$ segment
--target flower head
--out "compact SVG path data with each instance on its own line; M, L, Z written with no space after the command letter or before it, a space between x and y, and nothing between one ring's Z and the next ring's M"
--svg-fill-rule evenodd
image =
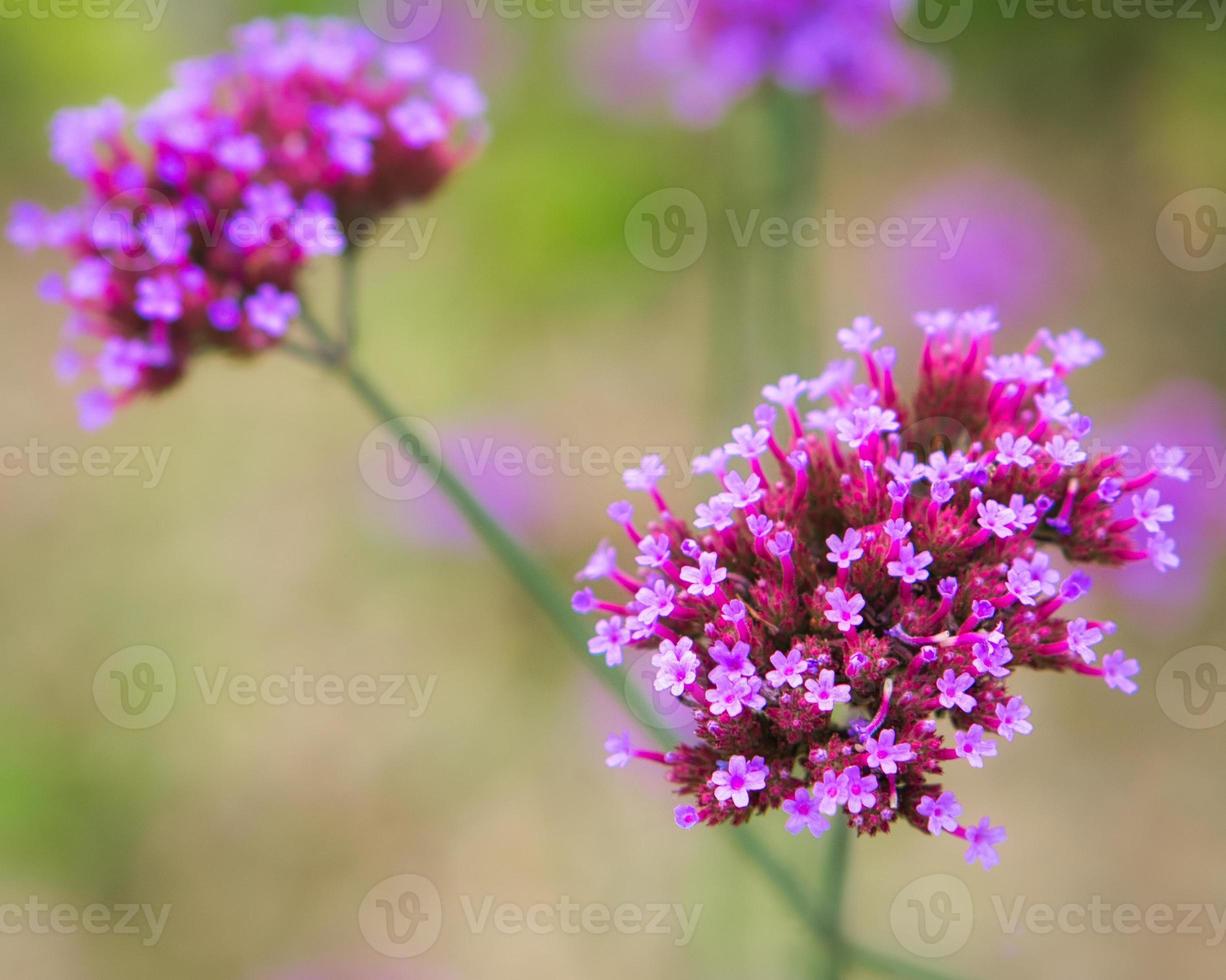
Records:
M696 0L695 4L669 4L642 20L643 27L630 35L635 43L631 51L605 45L603 60L609 66L598 80L609 92L607 100L626 103L625 91L663 92L674 115L687 125L708 126L717 122L735 104L761 86L772 83L791 92L821 94L835 117L846 124L870 120L939 95L944 77L932 61L905 43L888 5L841 0Z
M408 49L380 42L365 28L342 20L294 18L280 24L263 20L236 30L233 50L178 67L173 85L138 114L114 102L60 112L51 123L51 156L84 186L81 203L56 215L26 203L15 207L8 234L23 250L45 247L64 252L71 265L64 283L43 291L44 299L69 306L76 325L66 343L91 386L80 398L81 422L93 428L140 394L162 391L181 379L193 354L215 348L245 356L278 345L300 313L300 273L312 258L358 247L356 221L375 218L404 202L426 197L475 152L486 136L473 83L433 66L426 51L415 51L420 72L401 72ZM107 345L119 338L129 346L124 371L111 371Z
M887 371L874 324L851 329L844 339L864 360L869 384L856 385L847 370L831 367L820 386L785 379L767 393L789 413L757 413L740 451L765 428L780 450L751 457L754 473L744 478L721 466L709 471L718 491L743 501L713 522L708 508L689 526L656 501L660 516L630 535L646 553L672 556L668 561L639 563L635 624L650 616L658 635L626 636L637 626L614 615L599 624L592 652L619 659L625 646L658 645L656 687L694 712L695 729L667 758L672 782L688 795L700 823L741 822L769 809L784 809L788 831L817 833L836 816L863 834L879 833L901 820L931 834L964 838L968 859L992 867L1003 831L988 824L960 825L961 803L936 782L947 765L979 768L1009 742L1032 731L1029 706L1010 689L1015 674L1027 668L1095 676L1122 692L1135 692L1138 664L1119 651L1099 660L1094 648L1113 629L1108 623L1068 613L1090 590L1082 564L1116 565L1175 554L1165 538L1168 502L1148 492L1167 468L1178 480L1179 457L1164 457L1141 477L1126 472L1120 454L1091 454L1064 379L1094 352L1087 339L1035 344L1024 357L996 357L990 352L998 321L981 311L921 317L925 349L914 395L903 401ZM630 585L605 545L589 562L581 577ZM828 425L805 429L795 401L806 396L822 400ZM802 452L806 465L764 468ZM610 608L584 593L579 609ZM1062 577L1053 555L1075 568ZM949 419L960 423L952 446Z

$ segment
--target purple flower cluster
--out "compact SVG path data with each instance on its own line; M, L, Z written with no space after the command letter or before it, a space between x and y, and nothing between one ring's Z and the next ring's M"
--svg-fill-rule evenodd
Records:
M762 84L773 83L793 92L822 94L830 111L840 122L863 122L926 100L940 91L943 78L935 64L904 43L891 10L891 0L695 0L695 4L679 4L671 17L653 17L639 35L636 69L652 72L668 95L673 112L685 123L700 126L713 125L736 103Z
M84 201L56 214L28 202L15 206L8 236L24 249L46 247L66 252L72 264L66 275L44 279L40 294L71 309L57 366L62 380L93 379L79 401L83 426L98 427L138 393L159 391L179 380L192 353L217 348L247 355L275 345L300 312L297 275L310 258L349 249L354 223L430 193L485 140L484 97L470 78L437 68L423 49L386 44L348 21L293 19L283 22L257 21L236 30L234 50L177 66L172 87L133 118L116 102L58 113L51 126L52 158L84 185Z
M856 360L835 361L815 380L789 376L765 388L752 424L734 429L730 443L693 463L719 485L691 525L672 513L659 487L665 471L653 456L625 474L628 488L648 491L658 515L637 525L629 502L614 503L609 512L637 550L634 573L621 570L614 547L603 542L578 578L609 581L626 595L610 602L584 587L572 600L577 613L603 612L589 650L617 666L630 648L655 648L656 690L679 699L695 716L694 737L664 755L619 742L619 765L635 757L659 762L693 803L677 808L677 825L737 823L776 807L788 814L787 830L820 835L839 813L860 833L886 832L899 817L936 836L946 832L967 842L966 860L993 866L1004 831L988 822L960 824L961 804L938 780L947 764L982 768L1004 742L1031 732L1030 709L1009 684L1016 669L1074 671L1131 695L1140 666L1121 651L1098 652L1114 625L1067 613L1091 586L1083 570L1060 571L1052 551L1070 564L1150 561L1162 571L1180 563L1165 529L1174 515L1153 484L1161 476L1185 478L1180 450L1157 447L1144 473L1125 476L1123 452L1094 455L1083 448L1092 420L1074 410L1066 383L1070 373L1099 359L1101 346L1078 331L1057 335L1042 330L1020 354L993 355L994 313L982 309L918 315L926 337L916 393L904 403L895 384L895 349L878 345L884 331L867 317L838 332L841 343L863 366L868 383L855 383Z

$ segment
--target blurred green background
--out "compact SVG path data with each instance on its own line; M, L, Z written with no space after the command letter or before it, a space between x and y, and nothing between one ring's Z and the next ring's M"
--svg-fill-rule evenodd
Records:
M310 367L273 355L246 366L210 358L165 398L140 402L102 433L82 434L50 371L61 313L36 301L34 285L52 262L3 246L0 446L169 450L161 479L47 475L27 467L0 479L4 680L0 688L0 902L171 906L158 943L127 935L0 929L0 975L17 978L201 978L702 977L815 975L818 954L799 923L721 832L677 833L668 786L653 770L606 771L600 742L629 722L499 568L453 533L438 495L396 505L370 489L357 465L372 422L342 388ZM716 249L676 274L645 268L627 246L623 225L639 199L664 187L693 189L714 214L728 186L749 206L767 206L761 106L748 103L714 134L612 118L579 94L573 52L601 28L558 16L512 20L453 4L468 38L455 49L490 93L493 143L417 216L438 220L428 251L411 262L400 249L370 249L362 265L363 361L403 408L470 446L547 447L545 472L506 472L487 489L565 577L609 529L603 505L622 494L615 471L563 465L560 448L708 447L749 410L777 360L755 331L777 257L751 248L733 256L748 296L741 353L711 349ZM929 49L950 68L947 101L868 130L822 128L812 207L877 220L921 210L974 174L1006 242L1045 206L1058 230L1020 253L1018 279L1048 279L1014 299L1006 339L1021 345L1036 327L1082 327L1105 343L1110 359L1075 379L1078 405L1106 428L1144 414L1147 394L1165 385L1177 413L1190 390L1204 422L1225 380L1226 270L1192 272L1163 257L1154 230L1166 204L1187 191L1226 184L1226 73L1221 36L1202 21L1008 17L984 3L962 36ZM1211 931L1005 929L998 907L1203 904L1226 914L1223 727L1192 730L1164 710L1154 686L1169 658L1196 645L1226 646L1220 601L1220 525L1182 527L1210 559L1152 589L1184 593L1176 612L1105 587L1088 600L1143 666L1145 684L1131 701L1077 677L1019 676L1037 728L975 774L955 770L947 780L968 809L1009 827L1002 865L988 874L964 866L959 845L908 830L854 843L846 922L858 941L907 957L890 906L916 878L951 873L971 890L974 924L964 945L932 965L960 976L1221 977L1224 953ZM3 197L69 205L74 188L46 162L46 123L56 109L112 95L141 106L160 90L172 62L223 47L230 27L261 13L356 13L356 4L171 0L155 30L139 19L13 16L0 20ZM806 374L838 325L867 312L907 337L914 308L912 257L880 246L801 249ZM421 713L399 706L208 702L196 674L281 675L300 669L343 676L407 673L434 686ZM462 910L493 903L702 906L694 935L474 929ZM360 911L372 885L405 872L427 877L439 890L446 919L438 943L413 960L387 959L363 935ZM139 730L110 723L94 700L95 675L111 655L137 644L160 648L173 662L179 693L164 721ZM784 835L779 818L753 826L816 893L823 843ZM1207 522L1221 510L1224 493L1211 470L1194 481ZM1205 456L1223 461L1220 419L1202 426ZM327 307L336 269L319 264L310 285ZM1010 213L1000 180L1034 195Z

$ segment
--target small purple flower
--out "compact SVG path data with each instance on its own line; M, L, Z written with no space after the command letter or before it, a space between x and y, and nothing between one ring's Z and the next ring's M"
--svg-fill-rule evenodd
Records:
M781 652L776 652L771 655L770 661L774 669L767 672L765 676L767 683L773 688L779 689L785 685L794 688L799 687L804 679L803 675L809 667L800 647L795 647L785 655Z
M626 487L631 490L649 492L655 489L660 481L666 475L667 471L658 455L650 454L642 457L638 467L627 469L623 474L623 480Z
M1175 552L1175 542L1163 533L1159 533L1150 537L1147 542L1147 553L1156 568L1161 572L1180 567L1180 558Z
M814 838L819 837L830 828L830 824L822 815L819 809L819 800L804 788L798 788L792 798L783 802L782 809L789 817L785 829L794 836L807 829Z
M839 439L853 449L857 449L873 436L898 430L899 426L896 413L892 410L884 410L875 405L864 408L855 408L847 415L836 420L836 428Z
M749 792L763 790L765 786L767 772L763 757L757 755L748 763L743 755L734 755L729 760L726 769L718 769L712 775L710 782L715 787L714 796L721 802L732 801L737 808L746 808L749 804Z
M999 722L997 729L997 733L1008 741L1012 741L1014 735L1028 735L1033 729L1033 725L1026 719L1031 715L1031 710L1020 696L1013 696L1007 702L999 703L995 706L995 713Z
M138 314L146 320L170 322L177 321L183 314L181 290L172 275L164 274L156 277L140 279L136 285L136 299L134 308Z
M721 493L711 497L707 503L701 503L696 506L697 519L693 522L696 528L710 528L716 531L721 531L732 526L734 522L732 515L735 509L734 499L732 495L727 493Z
M710 649L710 656L718 663L711 673L714 680L717 676L753 676L756 672L755 666L749 657L750 649L749 644L742 642L736 642L730 649L724 642L720 641L713 644Z
M209 320L216 329L225 332L231 332L237 328L242 320L242 307L236 299L229 297L223 297L209 304L206 311Z
M677 827L684 830L690 829L696 825L700 819L696 809L691 805L680 805L674 808L674 820Z
M885 775L895 774L898 770L898 763L910 761L915 757L910 743L895 744L895 733L893 729L886 729L881 732L880 738L866 737L864 743L868 764L872 768L880 768Z
M860 594L853 594L850 598L846 596L842 588L836 588L827 595L828 609L824 611L824 615L827 620L837 625L840 631L846 632L862 624L864 619L859 613L865 608L865 600Z
M944 831L953 832L958 829L957 817L961 814L962 808L953 792L942 792L938 797L924 796L916 807L919 815L928 819L928 832L934 836L939 836Z
M804 699L808 702L814 704L822 711L831 712L836 703L849 703L851 699L850 684L836 684L834 671L828 669L824 669L819 672L817 679L810 678L805 681L805 689Z
M702 552L698 560L698 567L686 566L680 570L681 579L688 584L688 594L705 598L715 595L721 582L727 579L727 569L717 566L718 555L713 552Z
M630 631L621 616L612 616L607 619L599 621L595 628L595 636L587 642L589 653L594 656L603 655L607 666L618 666L623 660L623 648L631 642Z
M863 539L861 533L853 528L849 528L841 538L832 534L826 540L826 545L830 549L827 555L829 561L836 564L840 569L850 568L852 563L863 557L864 553L861 543Z
M744 425L732 430L733 441L725 444L724 448L727 455L751 459L759 457L766 451L770 434L765 428L755 430L752 426Z
M628 731L609 735L604 744L604 748L607 754L606 766L612 768L625 768L632 758L632 749Z
M1171 504L1161 504L1159 491L1150 488L1143 495L1132 497L1132 503L1134 518L1151 534L1162 534L1161 524L1172 522L1174 518L1174 510Z
M648 534L641 539L638 546L639 554L635 560L638 565L648 568L658 568L664 565L670 558L670 542L664 534Z
M885 532L892 540L899 541L905 540L909 535L913 529L911 523L900 518L887 520L882 527Z
M997 438L995 445L997 450L997 462L1001 465L1010 465L1022 468L1028 468L1034 465L1035 457L1031 454L1035 447L1031 439L1025 435L1015 437L1013 433L1006 432Z
M214 154L218 162L227 169L243 174L254 174L264 167L266 158L261 142L255 134L247 133L225 138L217 144Z
M796 373L781 378L776 385L767 385L762 390L762 396L771 402L785 408L793 406L800 396L808 391L809 383L802 380Z
M961 480L967 471L967 459L961 452L956 451L948 455L939 450L932 453L923 469L925 475L931 484L935 485L941 483L952 484Z
M1067 639L1069 652L1079 656L1085 663L1090 664L1096 660L1096 653L1093 647L1104 639L1103 632L1099 628L1090 626L1085 618L1078 617L1067 624Z
M851 323L851 328L840 330L837 335L838 342L843 345L843 350L856 354L866 354L873 349L873 345L882 338L885 332L867 316L857 316Z
M583 569L576 576L577 580L594 581L608 577L616 569L617 559L617 550L606 541L602 541L598 546Z
M887 567L888 574L892 577L900 578L904 584L910 585L928 579L929 575L927 568L933 561L931 554L925 550L916 555L914 547L910 542L900 546L898 560L888 562Z
M854 765L847 768L844 772L847 797L845 804L847 811L854 815L859 813L862 809L870 809L876 804L876 796L874 792L878 784L876 775L870 774L861 775L860 767Z
M958 757L965 758L973 768L983 768L983 758L996 756L997 752L996 743L986 740L983 725L973 723L967 731L955 731L955 751Z
M947 669L936 684L939 694L939 702L945 709L952 709L956 707L962 711L968 713L975 709L977 702L975 697L966 693L973 685L975 680L974 676L966 672L956 675L952 669Z
M389 123L407 146L414 149L420 149L446 140L449 134L448 125L436 107L425 99L413 97L393 109L389 114Z
M1055 463L1062 468L1070 468L1086 461L1087 455L1081 448L1077 440L1067 438L1063 436L1055 436L1043 447Z
M743 710L759 711L766 705L765 698L759 693L763 684L757 676L747 678L741 675L732 675L721 673L714 677L715 687L705 692L705 699L709 702L711 714L715 716L726 714L731 718L739 717Z
M299 299L293 293L280 291L271 283L264 283L257 289L255 294L247 298L244 304L244 308L247 318L253 327L273 337L283 336L288 329L289 323L297 317L300 311Z
M750 474L747 478L743 478L739 473L732 471L727 474L725 485L734 505L738 509L744 509L758 503L765 495L765 491L760 488L760 480L756 474Z
M1015 559L1006 576L1006 591L1017 599L1022 605L1029 606L1035 605L1035 598L1043 592L1043 583L1035 578L1028 563L1023 559Z
M833 816L837 811L838 807L844 805L848 801L847 772L837 773L832 769L825 769L822 776L822 783L817 787L818 795L820 800L819 809L825 816Z
M663 579L658 579L650 586L638 590L635 597L640 607L637 614L640 621L646 625L654 624L658 619L663 619L672 615L675 609L676 588Z
M1138 689L1138 685L1130 679L1141 671L1137 659L1127 658L1123 650L1117 650L1103 659L1103 677L1108 687L1119 690L1128 695L1135 694Z
M988 500L978 505L978 524L1002 539L1010 537L1014 534L1013 526L1016 521L1016 515L1014 511L994 500Z
M1006 677L1011 671L1004 665L1012 661L1012 653L1004 636L997 630L975 641L973 648L974 657L972 663L977 672L990 674L995 677Z
M667 691L675 697L681 697L687 686L694 683L701 665L699 658L693 651L693 641L688 637L682 637L675 644L667 639L661 642L658 653L652 656L652 664L658 671L653 685L657 691Z
M969 846L965 855L968 864L979 861L986 871L999 864L999 858L995 850L995 845L1007 840L1004 827L991 828L989 818L984 817L977 826L966 828L965 838Z

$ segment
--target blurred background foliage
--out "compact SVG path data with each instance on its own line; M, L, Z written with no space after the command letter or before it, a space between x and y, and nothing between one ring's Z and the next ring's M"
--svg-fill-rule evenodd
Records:
M766 885L713 833L676 837L667 786L652 773L604 771L600 741L626 722L510 582L470 543L422 539L437 499L391 507L362 484L355 460L371 422L328 380L289 360L201 364L177 391L133 408L103 434L80 433L50 371L59 313L35 302L34 284L47 265L4 246L0 445L169 447L171 461L156 488L116 478L14 476L1 479L5 680L0 687L0 899L172 903L171 927L153 949L121 936L0 936L0 974L26 978L300 978L809 975L815 950ZM766 175L761 106L745 104L714 134L605 115L575 85L575 44L595 25L555 19L504 21L491 14L467 25L481 37L471 64L490 94L494 139L484 156L416 214L438 221L429 250L412 264L396 249L372 249L362 265L363 358L404 408L441 428L547 446L704 448L721 439L708 420L747 417L764 376L727 368L727 350L709 350L713 256L676 275L646 270L627 249L622 225L637 200L664 186L761 204ZM1225 380L1226 272L1191 273L1166 262L1155 243L1155 219L1169 200L1191 188L1221 185L1226 168L1226 75L1221 36L1195 21L1004 18L997 4L977 4L970 28L934 51L949 67L952 89L947 102L863 131L823 128L813 208L881 220L964 172L991 173L1029 185L1061 218L1063 289L1034 292L1006 337L1021 344L1037 326L1081 327L1104 340L1110 358L1077 380L1078 404L1104 424L1143 413L1148 391L1197 382L1212 402ZM991 896L1046 902L1225 902L1220 729L1190 732L1164 716L1149 686L1130 702L1072 678L1026 678L1037 730L976 775L948 779L966 805L1009 826L1005 863L989 876L964 871L958 847L907 831L854 845L848 923L858 939L901 954L887 919L892 896L915 876L948 871L968 881L981 919L968 946L940 966L966 976L1151 976L1179 962L1181 976L1220 977L1221 952L1197 936L1001 935ZM171 0L157 31L119 20L0 21L3 198L69 204L70 183L46 163L46 123L56 109L112 95L141 106L161 88L171 63L221 47L231 26L256 15L355 13L353 3ZM1212 555L1192 582L1172 578L1123 600L1106 587L1092 600L1152 679L1171 654L1196 644L1226 645L1220 603L1220 530L1181 528ZM669 937L469 934L458 921L456 895L512 901L669 901L704 905L694 943L678 949ZM437 693L421 719L394 708L204 704L191 678L196 667L262 674L295 668L343 673L405 671L438 677ZM914 303L898 285L900 257L880 248L813 248L801 257L808 346L829 352L833 329L867 312L906 336ZM517 492L545 502L519 526L565 576L607 530L603 505L620 494L615 472L519 477ZM406 965L383 959L362 941L355 912L372 883L408 870L432 877L455 917L431 953ZM177 665L181 697L166 722L144 732L109 726L91 700L94 671L112 652L140 642L164 648ZM785 838L778 820L763 833L814 888L822 846ZM740 257L759 309L773 256L748 248ZM325 308L333 297L335 269L321 264L310 283ZM1192 592L1178 618L1159 615L1163 589ZM1201 514L1220 511L1223 490L1203 480ZM1226 446L1210 429L1206 447L1221 460Z

